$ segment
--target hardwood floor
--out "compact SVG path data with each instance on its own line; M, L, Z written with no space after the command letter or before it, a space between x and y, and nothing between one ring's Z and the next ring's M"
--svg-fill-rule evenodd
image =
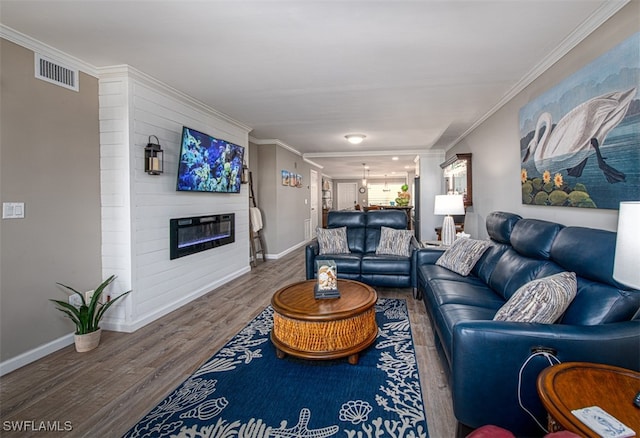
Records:
M279 260L260 263L248 273L209 293L133 333L103 332L100 346L92 352L77 354L72 345L0 378L0 435L4 437L53 436L119 437L190 375L269 304L273 292L286 284L304 279L304 251L300 248ZM435 348L423 302L412 299L410 289L377 289L380 297L407 299L418 362L430 438L455 437L456 425L452 412L450 391ZM10 432L12 422L33 421L36 428L43 421L58 427L62 432Z

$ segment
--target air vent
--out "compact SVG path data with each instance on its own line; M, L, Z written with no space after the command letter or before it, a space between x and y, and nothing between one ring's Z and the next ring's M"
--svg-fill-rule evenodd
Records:
M36 53L35 56L35 74L36 78L70 89L75 91L79 91L78 78L78 70L65 66L58 62Z

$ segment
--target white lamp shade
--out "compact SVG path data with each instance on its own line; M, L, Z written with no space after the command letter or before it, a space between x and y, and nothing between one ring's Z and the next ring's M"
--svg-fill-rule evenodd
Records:
M435 195L434 215L460 215L465 214L464 206L463 197L462 195Z
M620 202L615 256L614 265L613 278L618 282L635 289L640 289L640 223L640 202Z

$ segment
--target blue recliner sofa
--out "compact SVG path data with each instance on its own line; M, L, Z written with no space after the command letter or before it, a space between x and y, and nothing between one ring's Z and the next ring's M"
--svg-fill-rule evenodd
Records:
M417 241L412 238L411 247L411 255L407 257L391 255L376 255L376 251L380 238L381 226L397 229L407 229L407 216L404 211L396 210L372 210L367 212L361 211L332 211L328 213L327 228L347 227L347 238L350 254L319 254L318 242L314 241L306 247L306 279L312 279L316 278L315 260L335 260L337 267L337 272L339 278L359 281L372 286L408 288L415 288L415 251L418 247Z
M434 330L437 346L449 375L454 411L460 430L466 431L488 424L500 426L519 436L538 436L544 433L523 407L529 410L539 423L546 426L546 414L537 394L536 379L541 370L550 365L551 356L544 356L543 351L563 362L576 361L603 363L640 371L640 293L616 282L612 277L616 238L616 232L570 226L534 219L523 219L515 214L495 212L487 216L486 227L492 244L475 265L470 275L464 277L435 264L443 252L426 248L417 251L416 271L418 291L422 296ZM577 277L577 294L565 312L555 324L492 321L496 312L520 287L532 280L552 275L562 271L575 272Z

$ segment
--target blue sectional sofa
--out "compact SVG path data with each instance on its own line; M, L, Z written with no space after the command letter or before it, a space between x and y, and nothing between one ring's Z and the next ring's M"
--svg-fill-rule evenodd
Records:
M411 244L411 255L407 257L391 255L376 255L376 249L380 240L381 226L397 229L407 229L407 216L404 211L396 210L372 210L367 212L361 211L332 211L328 213L327 228L347 227L347 238L350 254L319 254L318 242L314 241L306 247L306 279L312 279L316 277L315 260L335 260L337 267L338 278L360 281L373 286L408 288L415 288L415 250L419 247L414 238Z
M443 251L426 248L416 252L416 271L418 292L424 301L434 330L437 346L449 375L454 411L460 430L466 431L488 424L504 427L519 436L543 435L542 430L520 404L530 411L546 427L546 414L537 394L535 383L538 374L553 358L542 354L545 350L562 362L579 361L603 363L636 370L640 370L640 291L630 289L616 282L612 277L616 236L615 232L579 227L569 227L541 220L527 219L506 212L494 212L487 217L486 226L492 244L475 265L469 276L462 276L435 264ZM532 280L555 274L562 271L576 272L577 278L577 294L560 319L552 324L494 321L493 317L501 306L522 286Z

